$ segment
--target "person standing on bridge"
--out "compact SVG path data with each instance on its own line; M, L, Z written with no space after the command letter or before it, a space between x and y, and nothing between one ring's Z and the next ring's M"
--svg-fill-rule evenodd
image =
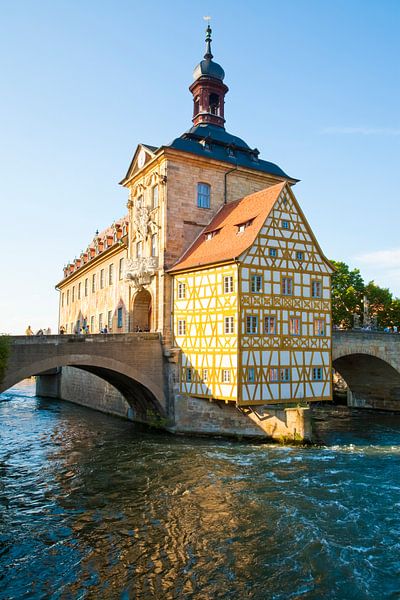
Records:
M30 336L34 335L33 329L32 331L30 324L29 326L28 324L28 327L25 332L25 335Z

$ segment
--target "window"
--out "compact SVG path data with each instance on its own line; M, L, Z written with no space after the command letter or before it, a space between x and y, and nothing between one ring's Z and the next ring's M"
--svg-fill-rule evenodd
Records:
M73 334L74 332L74 325L72 322L70 325L70 333Z
M224 279L224 292L225 294L232 293L233 291L233 277L231 276L225 276Z
M186 284L184 283L178 283L178 299L185 299L186 295Z
M123 326L123 314L122 307L119 307L117 311L117 326L118 328L122 328Z
M70 294L69 290L67 290L66 303L68 307L69 301L69 296Z
M247 372L247 381L250 383L254 383L255 381L255 368L253 367L248 367Z
M277 255L277 249L275 248L269 248L269 256L272 257L276 257Z
M114 265L112 262L109 266L109 274L108 272L109 278L108 276L109 281L109 285L112 285L113 283L114 269Z
M292 278L284 277L283 277L281 282L282 294L287 296L292 295L293 291L293 282Z
M124 268L124 258L120 258L119 263L119 280L122 280L123 276Z
M251 289L252 293L258 293L262 292L262 275L252 275L251 278Z
M290 381L290 372L289 368L281 368L280 371L280 381L282 382L286 382Z
M72 302L76 301L75 300L75 286L73 286L72 289Z
M276 320L274 316L266 316L264 319L264 333L269 334L275 334L276 332Z
M152 189L152 208L154 209L158 207L159 203L159 189L157 183Z
M324 336L325 334L325 321L322 319L318 319L314 320L314 335L317 336Z
M186 333L186 321L184 320L178 320L178 335L185 335Z
M208 369L203 369L202 372L202 378L203 382L207 382L208 380Z
M88 295L88 278L85 279L84 288L84 292L86 298Z
M222 382L225 383L230 383L231 381L231 373L229 369L223 369L222 372Z
M289 331L290 335L300 335L301 331L300 332L301 329L300 318L296 317L290 317L289 322Z
M64 293L62 293L61 298L61 306L64 307Z
M311 294L313 298L321 298L322 296L322 285L320 280L313 280L311 283L312 291L311 289Z
M79 282L78 287L78 300L81 299L81 282Z
M96 289L96 274L93 274L92 277L92 293L95 293Z
M81 332L80 322L79 318L76 323L76 332L79 333Z
M269 371L269 381L272 382L278 382L279 378L279 373L278 368L270 368Z
M233 334L234 332L234 318L233 316L229 316L224 318L224 333L227 334Z
M158 252L157 251L157 233L156 233L152 235L151 240L151 256L153 257L157 256Z
M136 256L137 258L141 258L143 255L143 243L142 241L138 241L136 245Z
M107 325L109 332L112 330L113 318L113 311L111 310L108 311L107 321Z
M200 208L210 209L210 196L211 188L209 184L203 183L198 183L197 186L197 206Z
M192 382L193 380L193 372L192 368L187 368L186 371L186 381L188 382Z
M100 274L100 289L103 289L104 287L104 269L101 269Z
M321 381L322 379L323 372L321 367L313 367L312 370L312 379L316 381Z
M297 251L296 254L296 259L300 261L302 261L304 256L302 251Z
M99 331L100 333L103 328L103 315L104 314L100 313L98 319L98 325Z
M282 220L282 228L286 230L290 229L290 225L289 221L285 220Z
M249 334L256 334L258 329L258 317L256 316L247 316L246 319L246 333Z
M245 231L246 225L245 223L238 225L238 233L243 233Z
M90 323L90 332L93 333L94 333L94 329L95 317L93 316L91 316Z

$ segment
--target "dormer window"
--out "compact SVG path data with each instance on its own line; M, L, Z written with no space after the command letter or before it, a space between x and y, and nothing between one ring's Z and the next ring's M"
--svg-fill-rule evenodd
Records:
M252 224L253 219L251 219L243 223L238 224L237 227L238 228L237 232L238 234L243 233L248 226Z
M210 240L214 237L219 233L219 229L215 229L217 230L210 231L205 233L205 237L206 241Z
M235 153L233 148L230 146L227 147L227 152L229 157L235 157Z

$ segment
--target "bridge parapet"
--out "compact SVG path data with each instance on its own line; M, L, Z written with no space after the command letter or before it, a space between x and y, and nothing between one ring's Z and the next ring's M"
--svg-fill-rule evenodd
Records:
M0 393L11 387L23 379L33 375L37 375L56 368L67 366L80 368L101 377L113 385L131 402L136 404L142 412L146 410L146 404L153 404L153 409L164 415L168 409L164 373L164 360L160 334L140 332L125 334L64 335L23 336L10 336L10 354L4 379L0 386Z

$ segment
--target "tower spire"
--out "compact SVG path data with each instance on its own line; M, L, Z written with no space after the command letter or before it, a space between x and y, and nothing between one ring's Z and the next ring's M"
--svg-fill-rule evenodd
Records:
M206 52L204 56L205 60L212 60L213 56L212 52L211 51L211 45L212 37L211 39L212 30L208 21L208 25L206 31L206 39L205 37L206 45ZM204 18L208 19L211 17L206 17Z
M225 120L224 117L224 98L229 89L223 82L225 74L223 68L217 63L213 61L213 55L211 50L212 32L209 22L210 17L203 17L207 21L206 36L205 40L206 44L204 59L195 67L193 74L194 81L189 89L193 95L194 104L193 117L192 122L196 125L204 124L207 125L215 125L223 128Z

